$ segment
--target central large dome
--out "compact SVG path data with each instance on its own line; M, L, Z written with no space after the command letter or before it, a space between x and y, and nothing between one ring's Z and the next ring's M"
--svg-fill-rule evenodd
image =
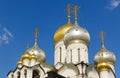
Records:
M65 33L71 28L73 27L73 24L69 22L67 24L61 27L55 32L54 36L54 40L55 44L64 38Z
M86 44L87 46L90 40L90 37L89 32L85 29L77 25L74 25L76 26L72 26L74 27L70 29L66 32L64 39L65 46L66 45L70 44L68 43L77 42L81 42Z

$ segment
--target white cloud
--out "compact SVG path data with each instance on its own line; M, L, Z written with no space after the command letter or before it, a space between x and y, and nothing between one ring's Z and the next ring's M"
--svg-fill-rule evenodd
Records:
M110 2L108 6L106 7L111 10L112 10L118 7L119 5L120 7L120 0L110 0Z
M14 38L14 37L8 29L4 27L3 30L5 32L11 37Z
M2 46L4 44L9 44L11 40L15 39L14 38L13 34L5 27L3 27L0 23L0 46Z

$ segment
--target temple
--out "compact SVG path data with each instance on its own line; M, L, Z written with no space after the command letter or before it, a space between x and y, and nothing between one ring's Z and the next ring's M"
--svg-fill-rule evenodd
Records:
M16 69L13 70L8 73L7 78L116 78L114 66L116 61L116 57L113 52L110 51L105 48L104 39L104 34L105 34L102 30L101 35L101 47L97 54L95 55L93 60L94 62L93 64L89 64L89 57L88 59L89 54L88 50L90 39L90 33L84 28L78 24L77 11L80 8L77 6L73 6L69 4L67 7L68 15L68 21L65 25L61 26L56 31L54 35L54 65L51 65L46 62L46 57L45 52L41 49L39 48L38 43L38 37L39 29L36 29L35 32L35 38L33 47L28 47L25 52L21 57L19 61L18 62ZM71 9L73 13L74 11L74 18L75 22L73 25L71 22Z

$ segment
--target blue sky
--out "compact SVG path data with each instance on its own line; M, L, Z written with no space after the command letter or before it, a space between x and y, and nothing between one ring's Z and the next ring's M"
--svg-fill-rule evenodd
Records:
M54 59L54 47L53 36L55 31L61 26L67 23L67 13L64 9L66 8L68 4L72 4L80 6L80 8L78 12L78 21L80 26L85 28L89 31L91 38L89 46L89 59L90 63L93 63L93 60L94 56L99 50L101 46L101 43L99 34L102 29L106 32L105 41L105 45L107 49L115 53L117 60L115 66L116 73L117 77L118 78L120 77L120 61L119 63L120 57L120 28L120 0L0 0L0 77L2 78L6 78L9 71L16 68L17 64L17 62L20 58L23 53L25 52L27 43L29 43L31 48L33 46L34 42L34 31L37 26L40 30L39 37L39 47L44 50L47 56L46 61L51 64L55 63L54 62L53 57ZM71 19L72 23L74 23L73 14L71 14Z

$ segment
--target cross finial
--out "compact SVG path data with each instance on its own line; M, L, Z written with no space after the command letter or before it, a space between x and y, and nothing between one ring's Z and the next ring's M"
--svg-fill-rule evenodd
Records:
M70 19L71 7L73 5L69 4L68 4L67 8L65 10L69 11L68 12L68 23L70 23Z
M102 48L104 48L104 38L105 32L103 31L100 32L102 44Z
M35 45L37 45L38 38L38 34L39 30L37 27L34 33L35 35Z
M76 5L73 10L74 14L75 22L76 25L77 23L77 11L80 7Z
M29 43L27 43L27 50L29 47Z

